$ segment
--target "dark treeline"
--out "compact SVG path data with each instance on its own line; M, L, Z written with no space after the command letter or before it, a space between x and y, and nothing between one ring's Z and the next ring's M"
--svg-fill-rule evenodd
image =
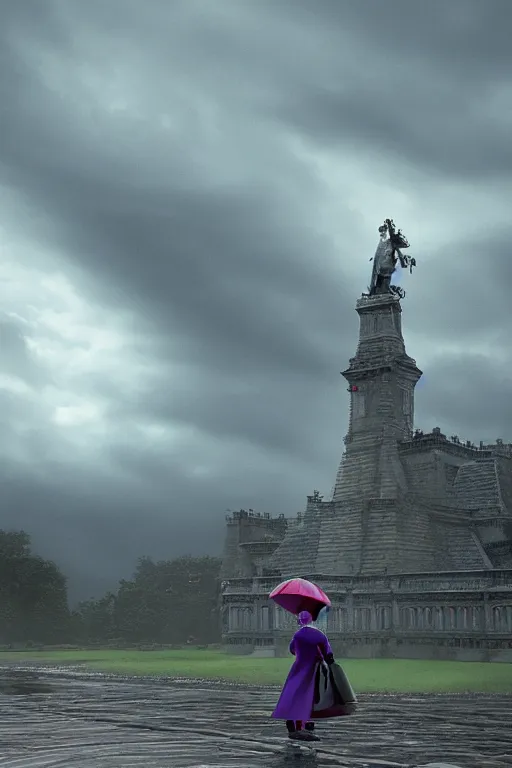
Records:
M25 532L8 532L0 531L0 640L1 644L23 643L29 640L44 643L54 643L59 641L63 627L68 628L68 613L66 579L55 564L32 553L30 546L30 538Z
M108 593L103 597L82 602L72 611L68 610L66 578L55 563L43 559L31 551L30 538L25 532L6 532L0 530L0 646L41 645L107 645L111 646L144 645L207 644L219 642L220 636L218 612L220 560L212 557L195 558L188 556L169 561L155 562L146 557L139 559L133 578L120 581L117 591Z

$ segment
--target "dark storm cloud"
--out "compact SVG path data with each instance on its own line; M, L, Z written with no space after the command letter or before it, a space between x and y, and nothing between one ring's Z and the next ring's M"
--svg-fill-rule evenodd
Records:
M168 498L164 516L164 506L152 497L149 505L147 494L130 486L130 493L124 493L121 505L118 485L101 480L94 474L85 479L83 471L67 477L55 473L51 483L33 478L28 485L25 477L14 471L2 485L2 527L8 529L24 529L31 533L35 547L46 556L56 557L70 580L72 600L87 598L114 586L120 578L129 578L138 557L151 553L155 558L166 559L189 551L194 554L215 553L222 548L222 528L219 524L219 515L212 515L203 521L203 538L195 540L194 533L197 526L194 520L195 506L202 502L208 510L207 497L197 493L188 498L186 489L175 486L174 490L180 500L177 504L172 496Z
M309 139L321 145L329 142L341 148L349 143L371 146L373 153L385 153L401 164L405 161L416 167L425 167L431 174L469 179L508 176L512 163L510 100L510 75L512 71L512 56L509 31L512 25L512 6L507 2L434 2L424 3L338 2L334 1L314 4L314 23L328 36L323 45L334 47L336 33L341 37L339 57L333 52L331 72L325 72L324 88L320 79L309 90L283 94L280 111L284 120L307 134ZM313 3L298 3L306 16L313 14Z
M7 122L4 171L11 184L51 219L37 224L48 229L45 236L63 244L96 276L105 275L99 288L162 326L171 322L175 334L183 333L182 351L191 344L190 355L207 356L210 366L224 366L230 357L249 366L270 363L299 371L318 367L321 355L315 344L293 333L293 327L320 312L308 297L327 291L325 307L343 306L340 286L326 282L310 254L325 255L333 248L327 240L307 227L307 197L295 200L295 187L302 185L313 195L316 181L277 154L260 188L241 185L230 190L217 187L214 179L189 180L182 147L167 148L165 162L151 143L151 127L136 127L128 136L124 155L112 148L117 162L111 167L103 162L106 151L100 144L92 144L78 123L69 135L69 115L64 114L55 93L45 92L37 143L32 142L34 107L14 113ZM158 189L152 171L163 177L161 165L165 163L165 187ZM283 168L282 190L274 184L273 174ZM325 331L331 326L337 309L331 309L329 318L324 315ZM194 144L184 149L193 167ZM161 151L165 148L165 137L157 134Z
M233 438L271 452L280 453L316 463L325 449L311 438L311 426L314 421L327 423L332 415L329 411L331 403L342 396L343 386L334 365L324 367L314 375L312 371L282 373L278 364L273 366L267 361L264 371L254 372L242 363L234 376L228 371L223 374L216 374L213 362L209 370L208 387L204 387L204 368L188 368L180 375L170 371L147 396L134 402L114 405L111 412L119 420L138 412L140 418L151 419L158 423L170 423L198 429L217 438ZM165 386L165 379L173 381L171 390ZM322 370L325 379L319 388Z
M417 396L417 418L425 420L425 432L435 426L440 426L451 434L456 433L460 437L474 441L495 442L497 438L510 438L512 427L512 412L510 406L510 401L512 390L512 368L509 357L506 361L491 363L486 355L455 353L441 355L432 361L427 372L424 386L420 387Z
M407 315L407 328L418 334L438 335L441 341L447 332L449 337L463 344L489 334L490 329L501 329L512 324L512 314L510 310L510 287L512 283L512 269L510 255L510 231L504 227L498 231L489 231L484 224L482 232L469 239L463 235L453 242L445 241L429 253L428 263L421 265L415 275L416 280L408 292L413 302L413 312L404 304Z
M409 350L426 373L416 401L422 427L439 424L470 438L503 433L503 413L507 411L510 258L508 222L493 230L485 223L507 191L512 168L510 97L510 4L495 2L372 2L255 0L163 2L48 0L44 3L2 3L0 171L10 198L9 227L32 239L34 261L40 249L64 256L63 271L73 275L78 291L106 313L130 314L137 356L153 374L138 382L127 367L131 395L101 371L84 371L79 388L104 400L111 442L71 468L50 459L52 441L60 440L34 402L28 410L13 392L1 416L25 465L4 459L6 514L12 525L25 524L48 554L57 553L87 596L93 572L102 572L101 585L129 573L139 553L165 557L185 551L219 551L223 509L244 505L271 512L293 512L313 483L328 492L333 479L346 421L347 399L339 373L356 347L357 317L352 307L368 275L353 280L353 263L372 256L376 237L352 197L359 178L372 182L375 166L387 169L380 199L375 203L375 229L388 211L390 191L416 201L435 231L427 246L415 233L423 221L399 222L411 239L419 269L405 284L404 325ZM480 192L488 209L467 208L468 229L454 234L449 212L437 208L436 190L466 182ZM6 364L28 381L32 363L21 326L0 326ZM332 174L342 178L334 223L319 216L334 195L313 162L300 157L303 147L332 159ZM139 425L164 425L176 433L172 445L137 441L129 430ZM485 360L468 347L493 338ZM494 381L483 403L486 370ZM448 204L459 207L456 188ZM23 434L32 436L24 450Z

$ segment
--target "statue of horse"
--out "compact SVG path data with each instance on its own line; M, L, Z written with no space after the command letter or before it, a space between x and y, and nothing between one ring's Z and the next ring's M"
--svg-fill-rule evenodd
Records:
M391 278L396 269L398 260L402 268L409 268L410 273L416 264L415 259L406 254L403 254L401 250L409 247L409 243L401 231L396 229L394 223L391 219L386 219L384 225L379 227L380 239L373 261L373 267L371 281L368 295L371 296L386 293L391 293L402 298L406 293L397 286L391 286Z

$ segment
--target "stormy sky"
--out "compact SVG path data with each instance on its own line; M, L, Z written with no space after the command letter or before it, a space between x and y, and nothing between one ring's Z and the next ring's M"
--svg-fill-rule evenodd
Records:
M407 348L425 374L416 394L416 425L477 441L511 440L511 333L512 65L511 0L171 0L0 0L0 527L27 529L40 553L55 559L69 576L72 598L96 595L130 574L139 554L157 558L221 552L225 510L249 506L261 512L296 514L313 488L330 494L347 424L347 392L339 373L355 350L358 326L354 303L368 283L380 223L390 215L408 236L418 269L400 280L407 293L403 318Z

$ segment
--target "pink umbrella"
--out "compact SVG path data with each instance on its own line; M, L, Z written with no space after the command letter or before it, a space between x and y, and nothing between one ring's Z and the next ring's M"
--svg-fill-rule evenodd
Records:
M280 606L289 612L297 615L302 611L309 611L315 621L321 609L325 606L331 606L331 602L323 590L313 583L301 578L294 578L281 583L270 593L269 598L273 600Z

